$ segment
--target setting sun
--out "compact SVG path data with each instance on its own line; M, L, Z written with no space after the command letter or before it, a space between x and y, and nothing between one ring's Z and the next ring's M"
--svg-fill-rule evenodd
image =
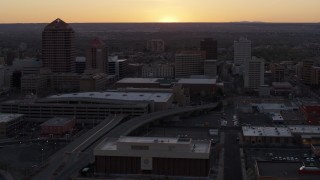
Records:
M178 22L178 20L176 18L172 17L163 17L163 18L159 20L159 22L166 23L171 23Z

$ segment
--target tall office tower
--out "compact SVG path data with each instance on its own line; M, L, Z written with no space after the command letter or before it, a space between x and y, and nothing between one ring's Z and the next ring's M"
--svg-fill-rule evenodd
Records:
M183 51L175 54L175 78L187 78L193 75L203 75L203 55L201 51L195 51L197 50L192 51Z
M60 19L56 19L45 27L42 33L42 57L43 67L49 68L53 72L75 72L75 33L71 26L66 23Z
M285 71L286 69L284 65L282 64L272 63L274 64L270 64L270 69L272 73L272 81L275 82L284 82L285 78Z
M96 38L90 42L90 47L87 49L86 54L86 72L98 73L102 73L107 74L108 58L106 45L101 39L97 38Z
M304 84L310 85L312 80L312 66L314 65L314 61L312 60L304 60L302 64L302 80Z
M244 87L248 89L255 90L256 90L262 85L264 85L264 61L265 60L254 57L252 57L252 59L248 61L247 60L245 64L244 83Z
M201 51L205 51L205 59L209 59L216 60L217 58L217 53L218 55L217 48L217 41L212 39L213 38L205 38L204 40L200 41L200 49Z
M251 41L246 38L241 37L238 41L234 41L234 64L237 65L244 65L246 61L251 59Z
M147 42L147 49L152 52L164 52L165 50L165 44L163 40L161 39L153 39Z

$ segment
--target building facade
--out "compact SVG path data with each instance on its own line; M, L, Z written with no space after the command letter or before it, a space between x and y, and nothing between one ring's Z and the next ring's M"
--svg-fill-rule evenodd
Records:
M90 42L89 47L86 52L86 71L96 73L102 73L107 74L108 66L108 57L106 44L100 39L98 38L96 38Z
M150 65L152 66L147 65L142 67L142 77L145 78L174 78L174 67L170 65L165 65L159 64L161 65Z
M56 19L45 27L42 33L42 58L43 66L52 70L52 72L75 72L75 33L71 26L66 23L60 19Z
M234 64L237 65L244 65L246 61L250 60L251 58L251 41L246 38L242 37L237 41L234 41Z
M217 76L217 61L215 60L204 60L204 75L209 77L214 78Z
M176 53L175 58L175 78L187 78L193 75L203 75L203 53L200 51L184 51Z
M20 132L20 128L23 126L24 122L24 115L22 114L6 114L0 113L0 138L10 137L11 136L16 135Z
M128 68L128 63L127 59L118 59L118 57L116 56L110 56L108 62L108 75L116 75L118 79L121 79L126 77L127 76Z
M246 61L245 65L244 82L244 87L251 90L256 90L262 85L264 85L264 60L253 57L251 60Z
M156 92L118 92L113 91L109 92L87 92L81 93L61 94L50 96L45 98L37 99L11 100L0 103L0 112L5 113L15 113L24 114L26 119L30 121L41 122L54 117L75 117L79 122L90 123L93 121L100 121L105 119L110 114L126 114L130 116L139 116L153 112L167 109L171 107L173 99L173 94L164 92L160 93Z
M205 52L205 57L203 58L208 59L217 60L218 53L217 40L215 40L211 38L205 38L204 40L200 41L200 50Z
M62 118L56 117L48 120L40 125L41 129L41 134L45 136L61 136L67 134L72 134L72 132L76 122L74 118Z
M107 139L97 146L94 151L95 161L95 169L97 174L151 174L155 175L178 176L203 177L208 176L210 165L210 151L211 141L198 141L187 138L169 138L147 137L121 137L118 139Z
M165 51L165 42L161 39L153 39L147 42L147 49L152 52L160 53Z

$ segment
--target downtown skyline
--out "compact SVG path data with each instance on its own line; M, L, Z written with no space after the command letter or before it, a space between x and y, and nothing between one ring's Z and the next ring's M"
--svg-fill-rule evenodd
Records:
M267 1L245 0L241 1L235 0L201 0L197 1L191 0L110 0L106 1L100 0L70 0L66 1L60 0L50 0L46 1L38 0L29 0L24 3L17 0L1 0L0 4L2 8L0 12L0 23L42 23L51 21L59 17L70 23L96 23L133 22L239 22L243 21L274 22L300 22L304 23L315 22L320 22L320 15L317 8L320 7L320 1L316 0L310 0L306 1L300 0L271 0Z

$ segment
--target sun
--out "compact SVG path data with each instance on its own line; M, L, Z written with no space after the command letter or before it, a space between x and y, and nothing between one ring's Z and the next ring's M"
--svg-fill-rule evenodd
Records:
M177 18L166 16L168 17L164 17L159 20L159 22L166 23L174 23L179 21L176 19Z

